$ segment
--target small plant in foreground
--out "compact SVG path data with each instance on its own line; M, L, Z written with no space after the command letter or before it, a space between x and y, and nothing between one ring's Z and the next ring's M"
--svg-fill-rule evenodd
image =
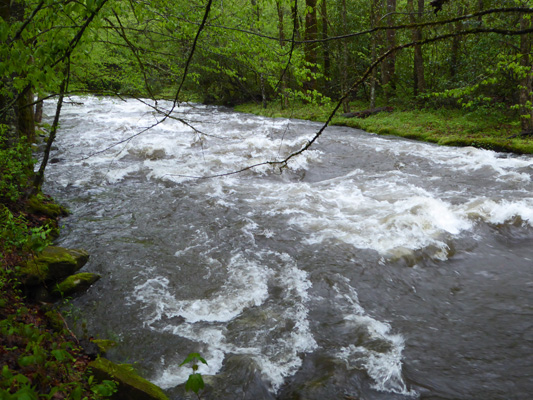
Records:
M193 373L189 375L189 377L185 384L185 390L194 392L199 400L201 399L200 390L204 389L205 385L201 374L197 372L198 368L198 361L202 362L203 364L208 365L205 359L201 357L199 353L190 353L186 358L179 366L182 366L191 362L191 366Z

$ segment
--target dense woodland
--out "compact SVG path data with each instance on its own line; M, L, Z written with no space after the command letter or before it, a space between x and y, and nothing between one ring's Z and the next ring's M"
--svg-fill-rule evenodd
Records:
M533 10L529 0L371 0L201 0L176 1L156 0L65 0L17 1L3 0L0 4L0 74L2 81L0 96L0 123L18 127L19 134L32 140L34 135L31 114L34 96L42 99L74 92L143 97L167 97L179 102L189 100L230 105L251 101L263 103L278 99L282 107L295 101L324 102L343 100L343 111L348 113L350 99L363 99L371 109L377 103L397 102L441 106L502 108L513 111L521 121L523 131L531 131L531 39Z

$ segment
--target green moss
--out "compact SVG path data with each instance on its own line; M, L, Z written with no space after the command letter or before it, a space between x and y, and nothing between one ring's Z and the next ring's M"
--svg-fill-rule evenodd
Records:
M65 323L60 314L55 310L50 310L45 312L45 315L47 319L48 324L57 332L61 332L65 327Z
M58 294L62 296L68 296L80 292L87 290L92 284L99 280L101 276L97 274L91 273L79 273L70 276L57 285L53 290L53 294Z
M29 212L41 214L49 217L50 218L56 218L68 215L68 210L62 206L49 201L38 194L37 196L33 196L29 199L27 204Z
M168 398L161 389L152 383L138 375L126 366L116 364L104 358L100 357L98 359L90 363L90 365L96 378L102 380L107 379L111 379L118 382L118 391L113 397L113 399L120 400L128 400L132 399L141 400L168 400Z
M36 285L42 282L51 281L57 281L63 279L79 270L87 261L89 257L88 253L82 250L71 249L67 249L60 247L50 246L45 249L37 256L28 262L20 271L23 277L24 283L28 285Z

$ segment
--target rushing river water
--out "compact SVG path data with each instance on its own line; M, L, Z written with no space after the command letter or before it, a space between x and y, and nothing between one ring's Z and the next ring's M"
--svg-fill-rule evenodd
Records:
M99 152L151 125L162 116L135 100L73 98L77 104L65 105L54 159L47 171L46 191L71 209L72 215L65 219L60 245L87 249L92 257L85 269L104 277L74 303L89 333L119 342L108 355L113 361L135 363L143 375L167 390L171 399L181 399L189 369L178 366L189 352L199 351L209 364L199 369L211 384L206 399L530 399L533 388L533 159L468 148L446 148L339 127L328 127L314 148L293 160L284 171L265 166L234 175L210 179L192 178L229 172L266 160L278 159L299 148L318 130L321 124L295 120L262 118L213 107L182 105L173 113L202 132L197 132L177 120L169 120L104 152ZM48 116L53 116L54 104L45 105Z

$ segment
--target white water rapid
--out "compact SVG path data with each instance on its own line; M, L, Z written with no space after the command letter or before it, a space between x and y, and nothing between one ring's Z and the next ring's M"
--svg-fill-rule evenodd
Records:
M303 146L321 126L307 121L257 117L215 107L181 104L170 119L136 136L163 116L137 100L74 97L65 105L53 159L47 170L45 191L70 208L72 215L65 220L60 245L89 249L92 258L85 268L104 277L74 303L91 334L116 340L118 344L108 355L114 361L136 363L142 374L164 388L172 399L183 399L183 383L191 371L179 365L189 352L199 352L209 363L199 369L209 383L206 399L524 399L533 389L531 370L533 355L533 245L533 159L470 148L451 148L374 135L350 128L328 127L314 148L293 159L285 169L265 165L236 174L208 179L197 178L229 173L262 162L279 159ZM45 112L52 118L54 103L46 103ZM171 103L159 102L157 106L168 109Z

